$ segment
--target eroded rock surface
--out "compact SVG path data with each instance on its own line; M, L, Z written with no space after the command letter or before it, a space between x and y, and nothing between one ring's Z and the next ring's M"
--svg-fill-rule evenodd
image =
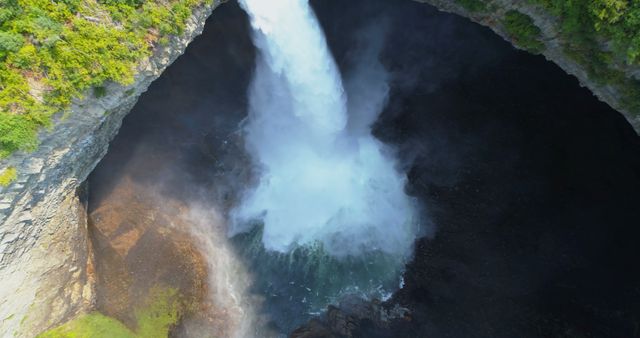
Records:
M17 153L0 162L3 167L16 167L18 174L17 180L7 187L0 188L0 276L3 286L0 290L0 335L31 336L64 320L70 315L83 310L93 297L75 290L69 285L84 285L83 277L87 270L85 258L88 254L86 235L86 216L77 195L77 189L108 150L109 142L116 134L124 117L153 80L182 53L190 41L202 31L207 17L221 1L216 1L211 5L198 8L188 21L182 36L172 38L166 46L158 46L151 58L143 61L133 84L127 87L111 83L106 86L107 95L101 98L87 97L74 103L67 117L55 124L53 130L42 131L39 149L32 153Z
M189 316L198 313L214 313L207 301L207 263L189 233L189 223L185 221L184 214L189 212L187 207L179 202L165 199L160 201L153 189L142 187L127 177L123 177L120 181L90 214L90 232L95 254L96 280L96 310L110 317L117 319L135 332L138 319L137 312L155 290L173 290L176 295L177 311L180 317Z

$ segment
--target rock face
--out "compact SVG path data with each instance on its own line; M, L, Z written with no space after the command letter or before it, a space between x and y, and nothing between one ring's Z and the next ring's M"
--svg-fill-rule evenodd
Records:
M207 318L207 322L212 322L216 319L223 323L209 329L223 332L216 336L228 336L222 329L229 320L205 302L208 300L207 279L207 264L202 253L195 245L196 241L190 234L190 226L183 215L189 212L189 208L179 201L167 199L159 200L159 193L150 187L138 183L126 176L117 182L108 195L100 199L99 205L89 207L89 233L94 251L96 310L105 315L118 320L135 332L141 319L138 313L158 289L175 291L173 309L181 317L196 314L218 314L217 318Z
M182 36L171 38L167 46L158 46L150 58L142 62L134 83L128 86L107 84L107 95L101 98L87 97L74 103L68 116L55 124L53 130L43 132L40 138L41 144L36 152L15 154L0 163L1 167L15 167L18 172L18 179L7 187L0 189L0 278L3 286L0 290L0 336L32 336L45 329L49 328L90 307L93 299L87 235L85 202L78 188L107 151L109 142L116 134L124 117L136 103L137 99L160 74L181 54L192 39L201 33L207 18L220 1L196 9L187 24Z
M454 13L470 19L489 28L509 42L513 42L501 23L505 13L510 10L516 10L529 16L533 19L534 23L541 31L541 40L546 46L542 53L546 58L559 66L566 72L577 77L581 84L591 90L600 100L605 102L624 115L637 132L640 133L640 115L628 111L622 104L623 99L621 91L613 86L599 84L590 79L585 68L570 58L566 56L562 49L563 42L560 36L560 21L542 8L535 6L524 0L492 0L490 10L481 12L471 12L462 6L455 0L415 0L415 1L428 3L443 11ZM629 78L640 80L640 66L614 65Z
M88 245L86 207L86 198L83 189L77 189L70 180L66 180L60 185L70 190L54 187L49 191L56 198L42 201L56 204L54 210L45 205L38 205L32 209L36 217L43 216L43 219L33 220L22 217L15 223L6 223L2 226L24 227L24 232L3 232L3 253L10 252L3 257L0 279L2 283L0 313L3 319L0 325L0 332L5 336L30 336L40 329L56 323L61 318L65 318L85 309L91 305L93 295L91 283L92 273L90 253L87 249ZM43 226L37 231L28 231L34 226Z

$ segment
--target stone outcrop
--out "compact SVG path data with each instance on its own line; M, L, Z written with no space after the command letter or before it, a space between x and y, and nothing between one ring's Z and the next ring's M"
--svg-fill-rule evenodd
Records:
M116 135L123 119L146 89L185 49L192 39L201 33L207 18L220 1L195 9L181 36L172 37L167 45L156 47L152 56L142 62L133 84L126 86L115 84L106 84L107 95L99 99L90 95L74 103L66 117L55 123L54 129L41 132L39 149L31 153L18 153L0 162L0 168L15 167L18 173L18 179L7 187L0 188L0 279L2 283L0 290L0 336L28 337L57 324L90 307L93 300L87 235L85 204L78 189L107 151L110 140Z
M172 307L178 314L174 320L178 323L183 317L188 316L216 314L216 318L197 319L201 322L212 323L217 319L216 326L212 324L207 328L219 336L230 336L224 330L230 320L222 311L216 309L208 302L207 277L207 263L202 251L196 245L197 240L190 235L190 223L186 221L190 208L180 201L169 199L160 199L160 193L145 184L136 183L130 176L123 176L113 187L107 195L100 198L99 205L90 207L89 222L90 226L89 233L94 252L95 280L95 309L104 315L116 319L135 332L139 323L145 319L140 317L139 313L158 290L174 292Z
M506 12L510 10L516 10L531 17L536 25L541 31L540 39L546 46L542 53L546 58L559 66L566 72L576 77L582 86L589 88L598 98L623 114L638 133L640 133L640 115L632 113L623 104L623 95L618 87L600 84L589 78L585 68L570 58L563 52L560 22L557 18L541 7L533 5L524 0L492 0L488 11L471 12L462 6L455 0L416 0L416 1L428 3L443 11L457 14L488 27L509 42L513 42L501 22ZM623 64L615 64L616 69L626 74L628 78L640 79L640 67Z

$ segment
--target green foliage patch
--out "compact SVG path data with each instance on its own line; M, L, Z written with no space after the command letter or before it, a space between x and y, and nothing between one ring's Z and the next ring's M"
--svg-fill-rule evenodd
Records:
M506 11L502 24L504 25L506 31L512 38L516 45L527 50L528 51L535 54L539 53L544 49L545 45L540 41L541 31L534 23L532 18L525 14L515 10Z
M640 83L636 80L629 79L615 65L640 65L640 1L630 0L593 0L587 1L565 0L528 0L532 3L542 6L561 20L561 36L564 43L563 47L566 54L584 67L593 81L602 85L610 85L616 87L623 96L621 104L632 113L640 115Z
M0 186L5 187L9 185L14 181L17 179L17 171L14 167L10 167L3 170L0 174Z
M183 303L183 299L180 296L177 289L169 288L156 288L151 289L150 296L146 304L135 312L137 323L136 334L140 337L167 337L172 326L177 323L183 313L188 310L189 306Z
M81 316L63 325L45 332L37 336L39 338L114 338L136 338L136 335L123 324L115 319L105 316L98 312L94 312L89 314Z
M18 150L31 151L37 146L37 132L41 127L50 125L51 115L67 109L74 98L80 98L90 87L98 88L108 81L126 84L132 83L137 66L142 59L149 55L152 47L162 41L167 42L167 36L181 33L194 7L209 0L0 0L0 159Z
M486 10L487 6L485 2L481 0L456 0L457 3L470 12L477 12L481 11Z
M147 302L135 311L137 326L134 331L115 319L104 315L98 312L89 313L38 335L37 338L157 338L168 337L171 327L176 324L184 312L188 310L188 306L184 303L177 290L173 288L166 288L156 287L150 290Z

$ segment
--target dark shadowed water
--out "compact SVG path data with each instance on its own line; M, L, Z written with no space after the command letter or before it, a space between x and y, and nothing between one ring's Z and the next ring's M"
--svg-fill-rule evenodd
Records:
M408 191L420 199L436 229L434 237L417 242L416 257L405 274L405 286L392 300L415 309L412 322L374 333L382 336L483 337L561 336L566 337L640 337L640 246L640 139L621 115L596 99L573 78L542 57L517 51L489 30L459 17L439 12L429 6L409 1L321 0L312 2L343 74L353 67L358 34L372 30L384 41L381 59L391 74L391 98L376 126L374 134L384 141L396 145L409 177ZM235 3L226 3L213 13L202 36L150 87L127 118L107 154L90 178L90 208L97 209L122 175L131 175L137 183L160 187L162 193L180 200L210 200L227 207L234 202L234 193L246 186L249 178L236 131L246 112L246 90L251 79L255 53L245 16ZM268 294L264 310L274 319L274 325L285 331L309 319L298 298L289 300L286 295L270 301ZM281 285L278 292L286 292L286 281L259 280L254 292L265 293L265 285ZM247 261L248 266L256 268L256 261ZM380 25L387 28L381 31L372 29Z

